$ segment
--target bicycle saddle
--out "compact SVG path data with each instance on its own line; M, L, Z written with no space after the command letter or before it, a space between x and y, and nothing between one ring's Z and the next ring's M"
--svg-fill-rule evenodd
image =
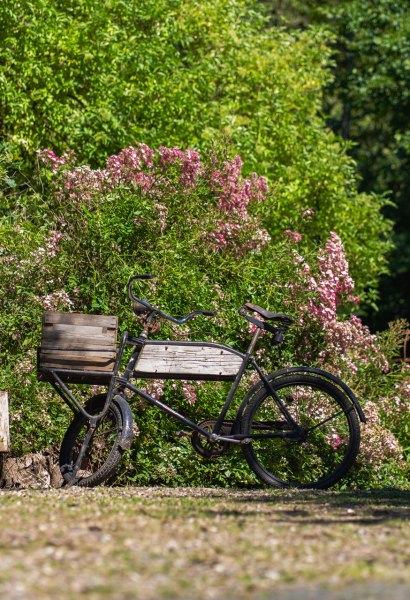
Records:
M250 303L245 303L245 307L257 313L266 320L271 320L292 323L293 319L287 315L283 314L279 314L270 312L263 308L257 305Z

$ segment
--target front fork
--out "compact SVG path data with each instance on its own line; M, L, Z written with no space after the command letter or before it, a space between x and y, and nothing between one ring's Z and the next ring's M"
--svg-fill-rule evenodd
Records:
M65 474L69 474L69 481L65 480L63 484L64 487L70 487L76 484L80 478L76 476L79 469L89 446L90 445L96 429L98 425L98 417L93 417L89 419L89 427L83 442L77 458L75 463L72 467L68 465L66 467Z
M133 421L132 414L124 394L124 384L130 377L132 373L141 348L139 346L130 359L123 377L120 382L117 381L118 373L124 349L126 344L131 342L137 342L137 338L133 338L126 332L124 331L118 351L113 373L109 386L104 407L101 413L97 415L92 415L84 409L80 411L88 420L89 427L85 436L77 458L75 463L72 467L67 465L65 473L69 475L69 481L66 480L64 486L70 487L76 484L79 480L77 473L86 454L99 423L103 420L108 410L111 403L115 401L121 413L122 419L122 430L119 445L123 450L128 450L131 446L133 434Z

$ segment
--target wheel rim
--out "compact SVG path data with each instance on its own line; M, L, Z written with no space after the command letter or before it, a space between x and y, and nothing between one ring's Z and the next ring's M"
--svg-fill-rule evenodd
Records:
M263 440L254 440L249 449L252 460L257 462L259 473L275 480L281 485L305 487L325 487L339 478L350 464L353 451L352 440L351 419L347 413L352 409L342 401L337 399L326 390L325 386L311 382L302 384L297 382L275 387L275 391L297 423L307 431L306 439L301 442L278 438ZM250 433L267 433L275 431L291 431L273 399L264 394L260 401L255 403L249 419Z

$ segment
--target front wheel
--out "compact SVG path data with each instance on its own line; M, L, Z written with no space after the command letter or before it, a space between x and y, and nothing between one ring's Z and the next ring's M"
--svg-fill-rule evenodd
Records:
M251 399L244 412L241 423L241 431L247 435L262 435L243 448L247 462L255 473L263 482L277 487L328 488L342 478L353 464L359 451L360 439L360 425L354 406L338 388L331 383L320 378L307 375L285 376L271 382L276 394L296 422L302 429L302 435L294 435L294 429L287 421L279 409L276 401L264 387Z
M106 414L97 427L76 474L78 481L74 484L81 487L95 487L112 477L121 459L122 453L119 445L122 429L122 418L121 411L115 403L111 403ZM89 429L88 419L78 412L69 426L63 439L60 451L60 469L63 477L67 484L71 482L71 471L76 461L84 439ZM93 397L87 404L87 409L90 414L99 414L103 409L107 397L103 394Z

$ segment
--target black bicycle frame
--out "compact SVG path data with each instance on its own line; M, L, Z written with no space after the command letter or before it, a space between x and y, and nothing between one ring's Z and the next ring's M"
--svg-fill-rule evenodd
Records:
M212 431L206 430L177 411L129 382L133 375L136 364L141 351L150 342L142 337L134 337L124 332L119 349L116 364L116 369L111 381L104 410L98 417L102 419L114 394L124 394L126 388L191 429L196 431L212 441L225 441L231 443L247 443L253 439L260 439L277 437L294 439L300 432L301 428L295 421L276 393L273 387L252 356L253 351L261 332L258 328L254 334L246 354L234 352L242 357L242 363L237 373ZM250 364L255 369L283 415L294 431L280 431L263 434L234 434L227 436L219 436L225 418L234 398L243 376ZM137 346L128 363L123 376L118 375L118 369L126 344ZM179 342L179 345L190 347L196 344L195 342ZM219 377L215 376L210 380L219 381Z

